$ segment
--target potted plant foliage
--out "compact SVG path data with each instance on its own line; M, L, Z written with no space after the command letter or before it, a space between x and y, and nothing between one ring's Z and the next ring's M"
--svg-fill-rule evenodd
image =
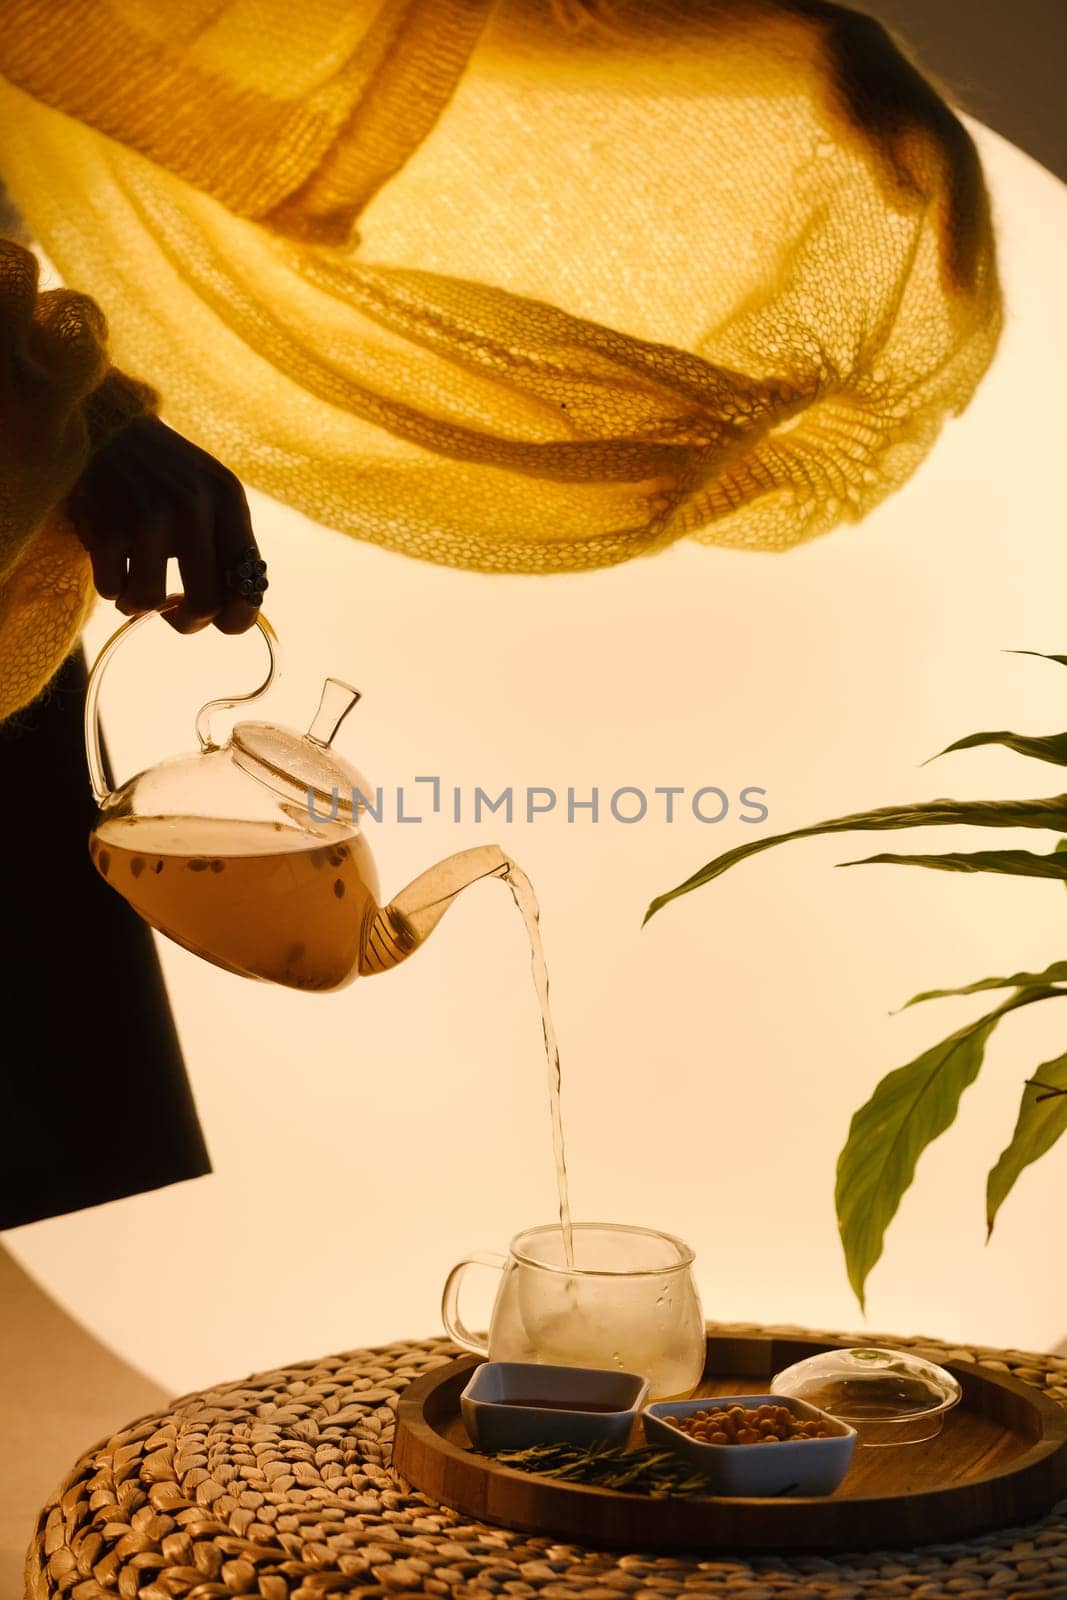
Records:
M988 1038L1005 1016L1024 1007L1067 995L1067 960L1060 960L1041 971L983 978L958 988L926 990L907 1003L911 1005L950 995L1000 992L998 1004L881 1080L868 1100L855 1114L837 1166L835 1204L850 1282L862 1307L867 1277L882 1253L885 1233L913 1179L919 1155L955 1120L962 1093L978 1076ZM936 800L859 812L746 843L715 858L682 883L653 899L644 922L672 901L708 884L743 860L785 842L825 834L941 826L1046 830L1067 835L1067 793L1033 800L987 801ZM1038 1067L1025 1083L1013 1136L987 1177L986 1226L991 1234L997 1213L1023 1169L1049 1151L1067 1127L1067 1051ZM1067 881L1067 842L1064 838L1050 854L1016 849L989 849L928 854L879 853L845 865L881 863L904 864L951 872L982 872ZM940 754L996 744L1058 766L1067 766L1067 733L1028 737L1003 730L975 733L958 740ZM1067 655L1043 658L1067 667Z

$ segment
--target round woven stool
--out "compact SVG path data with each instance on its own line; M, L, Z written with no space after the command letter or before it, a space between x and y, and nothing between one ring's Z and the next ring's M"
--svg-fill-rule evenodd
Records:
M390 1467L396 1398L408 1383L457 1354L444 1339L334 1355L183 1397L163 1413L144 1418L85 1452L39 1517L27 1559L28 1600L175 1600L251 1595L268 1600L310 1600L327 1595L527 1596L555 1600L864 1600L1067 1600L1067 1500L1040 1522L957 1544L833 1557L671 1557L591 1550L469 1521L413 1491ZM1010 1351L952 1348L932 1340L892 1340L1009 1371L1067 1407L1067 1359ZM732 1325L720 1331L798 1333L805 1330Z

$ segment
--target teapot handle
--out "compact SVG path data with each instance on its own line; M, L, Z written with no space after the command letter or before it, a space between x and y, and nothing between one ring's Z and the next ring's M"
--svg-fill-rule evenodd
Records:
M123 623L104 644L92 668L86 690L84 720L86 756L91 787L96 803L103 806L111 794L105 777L101 744L98 706L101 682L105 668L123 638L154 616L174 608L183 598L179 595L169 595L155 611L146 612ZM215 747L210 736L210 712L259 698L270 687L277 673L277 636L272 626L263 615L258 614L255 621L267 645L269 660L267 676L259 686L249 693L222 700L211 701L203 706L197 716L196 727L201 746L205 751Z

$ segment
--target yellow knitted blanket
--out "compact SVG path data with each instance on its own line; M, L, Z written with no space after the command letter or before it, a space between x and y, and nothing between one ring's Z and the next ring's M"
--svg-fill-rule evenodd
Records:
M163 393L165 418L257 486L336 529L427 560L490 571L552 572L595 567L653 552L682 536L754 550L783 550L864 513L911 474L947 417L967 404L996 347L1001 311L987 198L973 145L956 117L872 20L815 0L275 0L8 0L0 36L0 167L19 207L64 279L100 302L110 323L110 359ZM22 519L68 484L78 451L30 459ZM0 574L10 562L11 512L0 507ZM0 619L26 602L0 599Z
M93 450L130 417L156 405L152 390L108 368L106 324L97 306L86 296L62 289L39 291L37 258L13 240L0 237L0 719L24 707L42 691L75 644L93 601L89 560L61 508Z

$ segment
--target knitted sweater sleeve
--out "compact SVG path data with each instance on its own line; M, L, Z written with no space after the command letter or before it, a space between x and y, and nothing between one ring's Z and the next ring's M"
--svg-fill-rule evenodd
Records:
M40 290L37 257L14 241L0 237L0 720L31 703L45 688L75 644L93 601L89 560L64 513L64 502L96 448L135 415L156 408L154 391L110 367L105 319L94 301L69 289Z

